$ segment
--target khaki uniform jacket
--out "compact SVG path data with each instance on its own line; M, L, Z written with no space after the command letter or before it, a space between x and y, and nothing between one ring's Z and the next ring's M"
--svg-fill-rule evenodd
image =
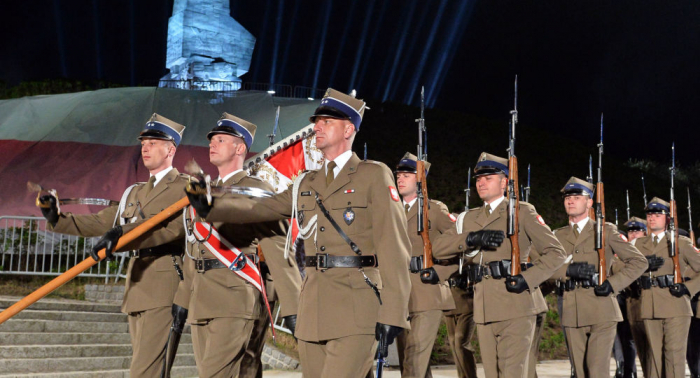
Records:
M409 313L432 310L450 310L456 308L449 288L445 280L449 276L442 276L448 270L436 265L435 268L441 281L434 285L421 283L420 273L410 274L411 284L411 289L409 301ZM429 219L430 229L429 234L431 241L441 234L455 228L455 224L451 217L447 207L441 202L434 200L429 200ZM412 248L411 251L411 256L423 256L423 241L421 235L417 232L418 210L418 201L416 201L410 209L407 215L408 220L407 229Z
M334 268L323 271L308 267L301 288L296 336L303 341L320 341L361 334L374 335L377 322L409 329L408 304L411 285L408 270L411 246L406 229L406 215L394 185L392 172L382 163L361 160L354 154L327 188L325 169L309 172L300 184L298 195L298 216L301 226L305 227L313 216L317 216L317 233L305 240L305 250L308 257L316 253L343 256L356 255L322 213L315 200L317 194L338 225L358 246L364 255L378 255L378 266L364 268L364 273L381 291L382 306L360 271L354 268ZM244 223L286 219L292 216L292 187L286 191L270 198L249 199L242 196L228 195L216 199L207 220Z
M485 278L475 285L474 302L474 321L479 324L540 314L548 309L538 286L547 279L564 263L566 252L531 204L520 201L519 222L519 241L521 252L521 259L525 260L531 244L540 252L541 258L531 262L535 265L522 273L530 289L518 294L507 292L504 279ZM467 250L466 237L471 232L485 229L506 231L507 211L508 200L504 199L489 217L481 208L470 210L465 217L462 234L446 233L433 242L435 258L449 258ZM511 259L511 243L507 237L499 248L495 250L482 251L472 258L470 264L485 264L489 262Z
M672 295L668 288L653 287L647 290L642 290L640 301L640 319L657 319L686 316L692 316L689 296L678 298ZM689 280L684 282L693 297L699 290L700 278L700 255L693 246L689 238L680 235L679 240L679 259L681 270ZM652 235L647 236L637 239L635 245L644 256L654 255L665 258L664 264L655 272L643 274L654 276L673 275L673 263L670 254L669 232L663 238L654 249Z
M607 280L612 286L614 293L606 297L600 297L595 295L593 288L578 288L563 293L562 326L571 327L582 327L612 321L623 321L622 315L615 295L634 281L647 269L648 265L645 257L619 233L613 224L605 223L605 244L606 272L610 272L616 254L622 264L616 266L616 274L608 276ZM595 248L595 221L590 218L576 239L571 226L565 226L554 231L555 235L564 247L568 256L572 257L569 263L564 264L551 278L558 281L565 281L569 279L566 275L566 271L571 262L584 262L598 267L598 254Z
M189 305L188 323L197 323L208 319L229 317L249 319L255 319L260 311L261 302L260 292L251 284L227 268L219 268L200 273L195 271L192 283L192 293ZM257 254L257 248L258 240L264 238L279 238L284 244L285 232L284 221L274 221L262 223L237 224L214 222L213 225L222 237L246 255ZM247 176L246 171L240 171L223 183L224 186L234 185L259 188L270 191L274 191L270 185L258 179ZM217 259L202 243L195 242L189 251L197 259ZM284 251L275 251L276 254ZM201 222L201 217L196 219Z
M172 306L179 279L170 254L159 257L131 258L127 269L127 277L122 312L131 313L166 306ZM187 181L185 175L180 175L176 169L171 169L146 196L143 183L137 184L131 191L127 199L125 208L120 217L126 218L128 224L121 226L125 235L145 220L150 218L182 198ZM68 213L62 214L53 230L55 232L89 237L102 235L113 227L118 206L111 206L95 214L75 215ZM178 254L176 261L182 266L181 256L185 233L182 224L181 214L177 213L119 250L124 251L168 245ZM132 223L128 223L134 217L138 219Z
M302 279L295 258L294 252L290 251L287 260L284 257L285 238L274 237L261 239L260 243L266 263L270 273L265 276L266 290L268 297L268 302L279 301L281 306L279 315L283 317L297 314Z

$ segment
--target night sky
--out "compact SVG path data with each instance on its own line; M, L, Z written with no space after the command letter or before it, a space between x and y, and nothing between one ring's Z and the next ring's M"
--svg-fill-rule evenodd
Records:
M700 99L700 3L693 1L538 1L356 0L310 1L277 0L231 1L231 15L258 39L249 74L242 76L243 81L335 88L342 90L357 89L359 98L417 104L420 85L425 84L429 106L507 121L512 104L513 78L518 73L520 122L577 139L593 148L597 142L600 113L605 112L606 153L625 158L649 158L668 162L671 142L675 140L681 166L696 162L695 141L699 138L697 110ZM100 79L127 85L151 84L164 75L168 16L172 13L172 0L74 0L4 1L0 26L0 79L13 86L21 81L59 78Z

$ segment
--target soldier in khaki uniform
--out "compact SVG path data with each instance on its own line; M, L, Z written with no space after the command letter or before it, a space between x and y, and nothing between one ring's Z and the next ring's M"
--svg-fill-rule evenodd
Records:
M424 209L418 209L416 172L417 164L417 157L407 152L402 158L396 168L397 186L407 217L407 229L412 248L410 265L411 291L409 301L409 317L411 326L411 330L405 330L397 338L397 344L402 378L413 377L417 378L432 377L429 365L431 354L442 316L443 311L455 309L454 301L444 279L435 284L422 283L419 273L422 268L423 250L423 240L417 230L418 212ZM454 218L443 203L430 199L429 204L429 212L428 216L430 228L429 234L432 239L445 232L454 228ZM448 264L449 260L439 261L434 266L440 280L446 269L439 264ZM430 168L430 163L425 162L426 175Z
M174 265L182 266L183 239L185 234L180 216L173 216L125 246L122 250L133 251L128 265L125 293L121 311L128 314L129 328L133 350L130 371L131 377L159 377L163 368L166 344L173 319L172 310L174 298L180 279ZM55 232L88 237L105 234L93 249L93 256L97 259L96 252L105 247L110 256L120 236L182 198L187 179L172 167L172 161L185 127L154 113L140 134L142 159L151 176L147 183L136 183L130 190L120 205L107 208L95 214L77 215L58 212L55 197L42 196L42 212Z
M217 258L217 246L219 242L226 246L218 248L246 255L246 264L257 264L257 240L266 238L277 239L277 245L284 244L286 227L284 220L243 225L217 222L212 223L211 236L205 233L207 229L193 233L194 239L188 250L194 260L195 273L193 279L188 321L191 325L195 357L200 377L237 377L257 318L264 312L267 317L267 310L261 290L245 278L243 270L231 271L228 265ZM219 178L214 182L218 186L239 186L273 190L270 185L248 175L242 168L247 153L253 142L256 125L224 112L217 125L207 136L210 141L210 162L218 168ZM269 255L283 254L282 249L269 251ZM259 286L261 278L247 274ZM202 218L196 217L195 222L200 223ZM197 227L196 223L190 223L190 227Z
M200 214L210 211L205 220L244 223L286 219L296 215L305 241L307 274L302 283L296 332L304 377L361 377L369 371L376 347L375 338L386 348L401 330L410 327L407 320L410 288L409 265L410 242L405 228L406 218L393 182L392 171L382 163L360 160L351 150L353 140L359 128L365 108L364 102L329 88L311 120L315 125L316 146L324 153L326 161L322 169L300 174L292 188L271 198L251 199L238 195L228 195L215 199L211 208L202 195L189 198Z
M564 205L570 225L555 230L555 234L571 258L570 262L561 267L552 278L558 281L559 295L563 297L561 323L565 332L570 355L574 365L576 376L580 378L609 376L610 355L617 330L617 322L622 321L622 316L615 294L626 287L643 273L647 266L647 262L643 255L621 235L613 224L608 223L604 225L606 264L606 273L610 270L615 254L623 264L617 273L608 277L601 285L597 285L598 275L597 269L599 257L595 245L595 221L589 218L589 210L593 204L594 185L573 176L561 190L564 196Z
M692 245L691 240L680 235L678 245L681 270L689 280L679 284L673 284L673 263L670 254L670 233L666 232L669 221L670 203L655 197L650 201L645 209L647 216L647 224L649 235L636 240L635 245L650 261L650 272L641 276L638 283L641 289L638 317L643 321L649 351L647 363L644 367L644 377L684 377L688 333L692 311L690 305L690 298L700 291L700 255ZM651 262L655 259L662 259L662 263L658 265Z
M527 252L530 245L540 252L541 257L533 262L533 266L516 276L510 276L511 242L507 239L500 244L491 242L494 234L503 237L506 226L508 201L504 196L507 185L508 160L482 152L475 169L476 187L479 195L485 204L483 208L473 209L466 214L463 225L463 235L446 233L433 242L435 257L440 259L453 257L470 249L467 269L472 281L476 282L474 298L474 319L476 323L485 374L489 377L525 377L528 371L529 357L535 329L536 315L546 310L546 304L538 286L546 280L564 263L565 251L532 205L525 202L520 202L519 217L519 239L521 250Z

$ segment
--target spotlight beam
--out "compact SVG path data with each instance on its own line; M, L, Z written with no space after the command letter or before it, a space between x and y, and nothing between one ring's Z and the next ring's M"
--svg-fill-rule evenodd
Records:
M61 73L63 77L67 77L67 67L66 62L64 41L64 37L61 19L60 13L60 9L59 0L53 0L53 8L54 18L56 25L56 34L58 41L59 53L61 68Z
M394 58L389 77L385 86L384 87L384 92L382 98L382 102L386 101L389 93L393 84L393 80L397 70L397 66L399 65L401 58L403 58L402 54L409 31L409 26L411 26L417 3L417 1L412 1L410 7L409 13L404 21L404 25L399 42L396 53L394 54Z
M296 24L297 16L299 8L300 1L294 1L294 5L293 12L291 20L291 25L287 31L287 37L284 50L280 72L279 72L276 82L280 83L283 82L284 75L283 75L286 71L287 64L287 60L289 53L290 47L292 43L292 37Z
M367 9L368 11L364 21L359 45L356 54L348 90L351 90L355 88L355 82L363 53L370 22L372 18L372 14L375 4L375 0L370 0L370 4ZM383 5L387 3L386 1L383 1ZM381 14L380 16L380 24L381 22Z
M352 20L354 15L357 4L357 0L353 0L350 11L346 20L343 32L337 52L334 66L332 72L328 81L328 86L332 88L334 80L338 67L342 52L346 43L348 34L351 26L353 24Z
M258 74L260 66L261 57L264 50L263 48L268 27L268 23L269 19L268 14L271 10L271 1L267 0L265 7L266 11L263 17L263 23L260 38L256 39L257 47L253 50L258 52L255 56L255 70L253 70L253 81L257 83Z
M384 62L382 70L377 83L374 88L373 97L377 99L380 95L380 88L379 81L388 76L388 71L390 67L390 57L397 55L398 51L399 43L401 36L401 31L397 28L389 45L385 51L387 54L384 58ZM404 12L400 15L400 19L405 19L407 14L410 14L411 8L404 8ZM378 24L377 29L375 29L374 36L373 40L376 41L378 36L377 35L380 29L381 24ZM391 50L390 47L396 47L396 50ZM415 0L412 2L415 3Z
M327 0L326 9L323 28L319 50L317 54L317 60L315 70L313 83L312 88L317 88L319 74L320 72L321 63L325 47L325 43L327 34L328 24L330 23L332 4L332 0Z
M275 37L273 53L272 65L269 82L271 83L275 83L276 68L278 56L280 37L282 27L281 26L283 17L284 7L284 0L280 0L277 12L277 16L275 21L276 25Z

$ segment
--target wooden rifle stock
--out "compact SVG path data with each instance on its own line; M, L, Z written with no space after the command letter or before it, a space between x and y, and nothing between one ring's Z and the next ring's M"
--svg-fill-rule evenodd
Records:
M679 258L679 239L678 226L677 209L677 205L675 199L670 201L670 211L672 219L671 222L673 223L674 235L673 246L671 251L671 255L673 263L673 276L674 284L678 284L683 282L680 265Z
M690 237L690 238L692 242L693 247L697 247L696 242L694 231L691 229L689 233Z
M513 228L513 235L508 235L511 243L511 276L515 276L521 273L520 257L519 234L519 208L518 177L517 159L514 155L509 158L509 178L509 201L515 200L513 213L508 216L512 216Z
M1 324L58 288L97 263L92 257L88 257L70 269L33 292L6 309L0 313L0 324ZM120 237L115 248L117 250L139 237L155 226L172 216L190 203L187 197L183 198L138 226L129 232ZM106 257L106 252L104 248L97 253L101 260Z
M420 186L420 189L423 199L422 209L417 209L423 213L422 219L423 225L421 233L421 237L423 242L423 264L422 269L428 269L433 267L432 244L429 237L429 204L425 168L424 162L418 159L417 164L417 180Z
M598 285L603 284L607 278L607 268L605 252L605 222L604 224L605 216L604 191L604 187L602 182L598 182L596 185L596 207L599 207L600 217L596 214L596 218L597 226L600 230L600 246L597 250L599 262L598 269L599 278L598 281Z

